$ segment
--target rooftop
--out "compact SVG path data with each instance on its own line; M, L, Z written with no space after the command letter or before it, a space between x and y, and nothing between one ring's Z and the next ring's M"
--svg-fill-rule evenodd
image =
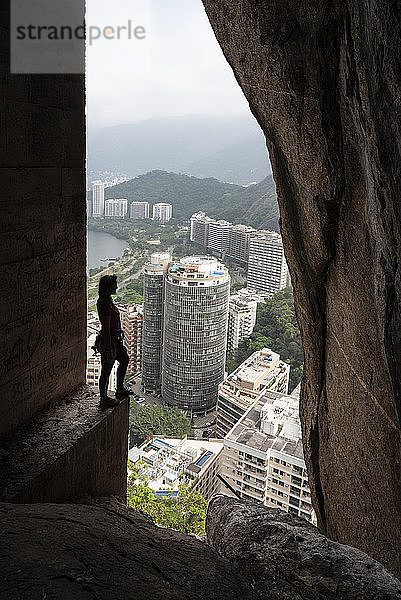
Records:
M203 473L217 457L223 448L223 440L197 440L184 437L183 439L169 438L162 436L157 436L145 442L139 448L130 450L130 459L134 462L140 460L146 465L149 486L156 491L166 490L177 491L181 481L190 480L194 477L200 477Z
M275 450L293 457L303 460L303 452L299 414L298 398L277 392L265 391L252 405L224 439L235 442L265 453L269 450Z

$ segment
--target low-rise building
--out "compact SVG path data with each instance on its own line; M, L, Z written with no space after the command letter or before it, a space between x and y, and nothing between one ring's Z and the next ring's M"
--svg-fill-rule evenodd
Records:
M299 413L299 399L296 394L290 396L266 390L248 409L224 439L224 447L220 463L221 493L261 502L267 506L278 508L316 523L315 513L312 508L310 491L303 454Z
M216 432L219 437L224 437L243 415L249 407L261 394L265 390L277 391L281 393L287 394L289 381L290 365L280 359L280 355L269 349L265 348L254 353L221 383L218 390L218 400L216 412Z
M219 458L223 448L223 440L214 439L206 440L197 440L186 437L179 439L168 438L158 435L143 443L138 450L132 447L129 458L134 461L140 461L146 468L146 474L149 486L161 496L177 494L180 483L190 483L192 489L199 491L207 500L217 492L219 487L219 481L217 477L219 470Z

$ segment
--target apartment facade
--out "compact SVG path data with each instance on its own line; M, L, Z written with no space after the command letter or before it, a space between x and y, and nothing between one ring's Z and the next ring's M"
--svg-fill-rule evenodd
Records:
M105 208L104 203L104 183L99 180L93 182L92 187L92 216L98 218L103 217Z
M141 371L142 357L143 311L142 305L133 304L123 308L120 312L122 328L124 333L124 344L127 349L129 357L129 362L127 372L132 375L136 374Z
M227 352L231 352L238 348L239 344L246 339L249 338L253 331L256 322L257 306L258 302L250 295L248 296L244 294L237 294L230 297L229 306L228 332L227 339Z
M251 236L256 233L253 228L243 225L232 225L229 234L229 244L225 255L242 266L246 267L249 259L249 249Z
M205 413L215 407L217 400L218 385L224 380L230 278L226 267L213 258L205 256L190 256L169 267L165 280L164 318L162 364L162 398L169 406L176 406L190 413Z
M150 262L144 266L143 338L142 355L142 385L146 391L155 393L160 392L161 384L162 337L163 329L164 295L164 280L171 257L169 253L153 253Z
M295 395L288 396L277 392L265 391L248 409L224 439L224 447L220 464L220 476L227 485L221 483L220 491L231 496L237 495L247 500L258 501L271 508L277 508L316 523L316 518L312 507L306 467L303 454L299 413L299 398Z
M107 199L104 204L105 206L105 217L112 218L124 218L127 216L128 208L128 199Z
M130 204L130 218L133 219L148 219L149 217L149 203L147 202L135 202L135 201Z
M290 365L280 360L280 355L269 349L265 348L254 353L247 359L219 385L216 415L216 435L224 438L231 429L243 415L254 401L266 390L276 391L284 394L288 393Z
M158 203L153 206L153 214L152 218L155 220L161 221L161 223L167 223L172 217L172 205L168 203Z
M250 237L248 266L247 287L251 290L270 298L274 294L288 285L289 277L287 264L285 258L281 235L275 232L260 232Z
M199 212L192 215L190 222L190 240L195 244L202 246L206 248L208 244L209 223L214 221L210 218L203 212Z
M209 223L208 228L207 247L222 258L227 251L229 247L230 231L232 224L226 221L222 220L218 221L212 220Z

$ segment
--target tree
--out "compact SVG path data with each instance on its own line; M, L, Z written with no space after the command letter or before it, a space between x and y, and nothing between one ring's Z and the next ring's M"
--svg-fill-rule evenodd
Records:
M140 463L133 464L129 462L128 466L131 472L128 483L127 498L127 505L142 512L160 525L187 533L202 535L205 531L206 501L198 491L191 489L191 484L181 482L177 495L160 497L149 487L146 466Z
M140 407L135 403L131 403L130 430L131 441L136 445L140 445L150 434L160 434L172 437L182 437L191 434L191 420L181 409L160 406L152 407L148 406Z

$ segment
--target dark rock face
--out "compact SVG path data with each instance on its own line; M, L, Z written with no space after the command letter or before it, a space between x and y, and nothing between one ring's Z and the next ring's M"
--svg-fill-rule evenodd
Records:
M301 399L301 413L305 454L314 504L320 527L332 538L362 549L401 576L401 443L400 420L401 402L400 217L401 210L400 127L400 3L386 0L316 2L295 0L203 0L210 22L254 114L265 133L277 187L284 243L293 283L297 313L305 351L305 368Z
M105 410L99 407L98 390L87 386L82 386L61 403L42 414L27 426L15 433L1 445L0 466L0 502L27 503L71 502L86 497L97 497L116 496L126 499L127 473L129 402L126 398L117 407Z
M388 600L401 599L401 583L380 564L359 550L329 540L307 521L276 509L269 509L259 504L248 503L223 496L215 496L209 504L207 520L207 537L210 544L242 572L252 578L252 585L257 597L273 600Z
M10 74L10 2L2 2L0 8L1 41L0 46L1 123L0 132L0 151L2 200L0 210L1 255L0 316L1 335L0 356L0 437L5 437L46 409L55 400L63 397L85 382L86 350L86 293L85 134L85 75ZM85 16L85 1L71 0L71 11Z
M86 599L109 600L209 600L213 598L220 600L230 600L237 597L246 600L255 598L249 584L241 578L227 560L221 557L209 546L193 537L157 527L145 517L116 503L105 506L63 505L48 504L24 505L0 504L1 537L0 554L1 577L0 598L6 600L82 600Z

